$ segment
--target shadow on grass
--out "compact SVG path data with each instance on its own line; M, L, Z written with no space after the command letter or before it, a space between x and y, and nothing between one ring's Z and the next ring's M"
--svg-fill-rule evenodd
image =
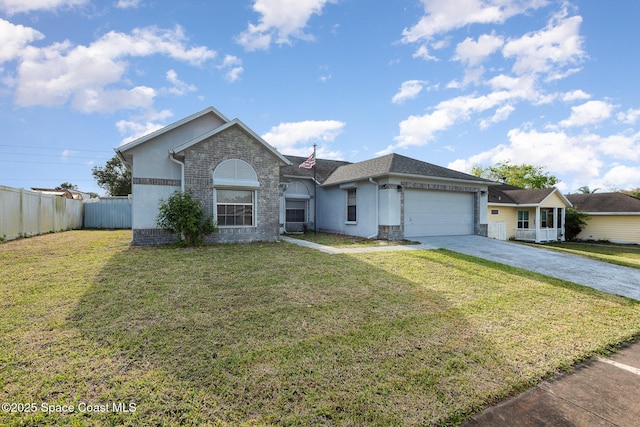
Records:
M499 353L490 339L476 332L460 310L452 308L448 299L391 271L351 257L328 255L282 243L278 244L221 245L192 249L156 248L131 248L110 259L69 319L69 325L80 330L84 337L102 345L114 359L125 360L108 380L111 397L137 401L138 422L159 421L168 424L218 422L225 424L255 423L284 424L427 425L457 423L480 407L523 387L522 376Z

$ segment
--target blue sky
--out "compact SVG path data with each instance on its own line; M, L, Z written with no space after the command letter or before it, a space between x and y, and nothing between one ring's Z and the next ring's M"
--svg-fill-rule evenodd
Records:
M377 2L358 0L258 0L212 1L120 0L0 0L0 185L16 187L54 187L65 181L102 194L92 177L90 168L106 164L115 147L212 105L229 118L237 117L284 154L308 155L317 142L319 157L358 161L393 152L462 171L507 160L541 166L561 179L559 189L570 193L585 185L605 191L640 187L640 87L637 83L640 3L635 0L598 1L510 0L404 0Z

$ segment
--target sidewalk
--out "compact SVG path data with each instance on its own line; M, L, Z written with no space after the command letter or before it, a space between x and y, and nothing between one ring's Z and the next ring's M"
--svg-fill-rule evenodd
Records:
M464 422L462 427L481 426L511 426L515 427L542 426L640 426L640 341L621 347L619 352L605 358L594 358L575 367L572 373L563 374L494 407L489 408L480 414Z

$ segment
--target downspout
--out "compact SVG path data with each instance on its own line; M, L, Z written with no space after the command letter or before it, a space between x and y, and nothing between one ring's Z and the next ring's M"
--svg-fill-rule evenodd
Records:
M371 178L369 178L369 182L375 185L375 208L376 216L375 214L376 219L375 224L376 228L376 232L372 235L367 237L368 239L377 238L379 234L379 192L378 183Z
M184 177L185 179L185 164L179 160L174 157L175 153L174 151L169 151L169 157L171 161L180 165L181 167L181 181L180 179L181 185L181 191L184 192L185 188Z

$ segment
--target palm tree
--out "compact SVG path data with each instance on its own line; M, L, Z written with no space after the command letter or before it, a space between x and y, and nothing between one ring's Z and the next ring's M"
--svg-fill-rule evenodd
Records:
M596 193L601 188L597 188L593 190L590 190L589 186L583 186L579 188L578 188L577 192L583 194L589 194Z

